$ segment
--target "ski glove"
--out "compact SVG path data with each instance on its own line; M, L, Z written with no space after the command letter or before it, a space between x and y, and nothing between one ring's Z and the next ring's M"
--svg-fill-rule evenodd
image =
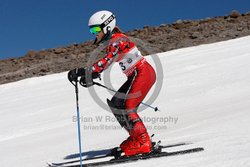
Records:
M80 84L84 87L89 87L93 85L94 85L93 79L100 78L100 73L94 72L92 73L91 74L91 75L86 76L82 76L80 80Z
M75 68L77 69L70 70L68 73L68 80L71 82L76 82L78 78L78 77L86 75L85 74L85 68Z

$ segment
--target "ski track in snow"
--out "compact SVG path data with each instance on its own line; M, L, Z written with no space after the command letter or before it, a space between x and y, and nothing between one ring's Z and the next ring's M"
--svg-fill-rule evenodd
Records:
M124 164L118 166L140 166L147 167L156 166L189 167L199 166L208 167L218 166L223 167L243 167L250 166L250 80L250 36L241 38L210 44L175 50L157 54L161 61L164 73L163 86L159 95L152 105L157 106L161 111L155 112L148 108L139 114L152 119L144 123L153 128L148 130L150 134L155 133L154 140L161 140L163 145L181 142L190 142L194 144L167 149L171 151L195 147L204 147L205 151L199 153L147 160ZM74 87L67 81L66 72L36 78L32 78L8 84L0 85L0 114L1 118L0 125L0 157L1 167L11 167L16 165L24 167L46 166L46 162L61 162L66 156L78 154L77 126L73 119L76 114ZM105 119L114 118L111 113L106 111L97 105L90 95L87 89L80 87L80 107L81 117L89 119L81 122L82 128L83 152L106 149L117 146L127 137L125 130L119 129L89 130L87 126L94 126L98 127L111 125L119 127L117 122ZM112 68L111 79L116 90L126 79L122 75L118 65L114 65ZM106 98L111 98L111 94L102 88L94 87L101 99L105 102ZM152 118L178 118L177 122L169 120L165 123L158 120L154 123ZM97 115L103 118L99 123L96 119ZM153 64L151 56L146 58ZM168 129L158 129L164 126ZM152 89L148 95L152 94Z

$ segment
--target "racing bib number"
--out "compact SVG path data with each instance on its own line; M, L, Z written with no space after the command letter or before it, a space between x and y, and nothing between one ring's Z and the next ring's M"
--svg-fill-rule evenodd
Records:
M134 48L124 56L124 57L119 63L120 66L123 72L125 72L131 68L133 66L140 60L141 60L142 56L139 50L136 47Z
M124 66L124 63L120 62L119 64L123 72L124 71L126 70L126 66Z

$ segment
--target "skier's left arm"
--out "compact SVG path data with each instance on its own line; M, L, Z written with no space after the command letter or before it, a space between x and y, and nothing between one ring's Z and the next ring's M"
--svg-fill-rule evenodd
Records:
M113 62L113 58L115 55L115 53L109 52L105 57L99 60L95 63L92 65L92 72L102 73L100 72L102 72L109 67L109 65Z
M130 42L128 41L118 41L120 42L116 42L108 46L107 50L108 52L105 57L101 59L95 63L94 63L92 67L92 71L95 72L100 73L109 67L110 64L116 59L118 54L126 53L128 51L126 50L130 48Z

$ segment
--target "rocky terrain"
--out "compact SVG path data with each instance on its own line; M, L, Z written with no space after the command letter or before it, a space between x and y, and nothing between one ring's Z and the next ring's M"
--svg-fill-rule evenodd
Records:
M156 27L144 26L143 29L136 29L125 33L129 36L136 42L144 55L171 50L179 48L192 46L210 43L232 39L244 36L250 35L250 12L243 14L233 10L230 15L212 18L207 18L200 20L178 20L172 24L163 24ZM83 43L70 45L65 47L48 49L39 51L30 51L22 57L3 60L0 60L0 84L8 83L26 78L62 72L78 67L84 66L92 52L97 47L93 45L93 41L88 41Z

